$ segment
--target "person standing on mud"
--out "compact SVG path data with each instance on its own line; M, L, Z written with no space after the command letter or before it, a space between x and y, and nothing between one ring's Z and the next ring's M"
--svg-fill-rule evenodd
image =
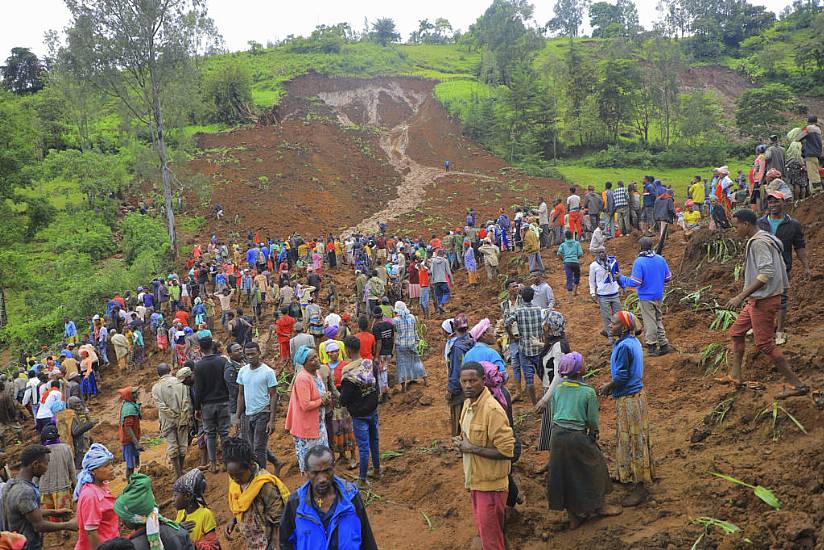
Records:
M782 294L789 285L787 273L782 256L783 246L780 240L769 232L759 229L757 216L751 209L741 209L732 214L738 236L748 238L745 250L744 289L726 303L727 309L736 309L746 302L737 319L728 331L732 341L732 356L729 374L717 380L724 383L731 383L738 387L743 386L741 372L745 348L745 340L748 330L752 329L756 348L770 359L775 367L792 387L775 396L778 400L809 393L809 388L803 384L791 368L781 349L775 342L775 318L780 308Z
M645 334L645 338L650 356L660 356L675 351L669 344L663 322L663 300L665 283L671 279L671 272L665 259L652 250L652 239L648 237L642 237L639 241L641 251L633 264L631 276L621 276L619 282L622 288L631 287L637 288L638 301L641 312Z
M439 314L444 312L444 305L449 298L449 283L452 278L452 273L448 261L444 256L443 250L439 249L433 259L432 257L430 270L431 276L431 284L434 289L434 304Z
M784 212L785 197L781 196L781 192L773 191L767 191L767 203L769 214L759 219L758 228L769 232L777 237L783 244L782 256L786 267L788 281L792 265L792 253L794 249L804 269L804 277L809 280L812 275L806 249L806 243L801 223ZM780 308L777 315L775 340L777 345L783 345L786 341L786 334L784 330L786 319L788 300L788 289L785 288L781 296Z
M505 509L509 485L509 475L515 450L515 437L504 409L484 383L485 371L483 366L476 362L467 362L460 369L460 383L466 398L460 418L461 435L452 438L454 448L462 454L465 486L470 491L477 532L484 550L503 550L507 547L504 530Z
M628 311L620 311L612 317L610 331L617 340L613 348L610 359L611 381L600 388L600 395L610 395L616 400L616 420L617 442L615 459L618 471L618 479L622 484L633 484L632 492L622 501L623 507L635 507L646 501L649 496L649 491L646 485L653 482L655 476L646 397L643 381L644 367L643 349L635 334L637 327L637 317Z

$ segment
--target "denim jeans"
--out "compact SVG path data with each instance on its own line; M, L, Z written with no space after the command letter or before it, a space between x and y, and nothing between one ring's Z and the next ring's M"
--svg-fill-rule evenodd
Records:
M353 417L353 428L359 451L359 479L366 480L370 454L371 453L373 467L376 471L380 470L379 432L378 419L378 413L377 410L370 415L365 417Z
M421 287L420 292L420 304L423 311L428 315L429 309L429 303L430 287Z
M207 437L207 449L209 460L213 463L217 461L217 454L216 441L218 433L221 438L221 444L228 436L229 429L231 422L228 401L215 403L206 403L202 405L202 419L203 427Z
M541 362L541 355L529 356L519 350L519 356L520 366L523 370L524 379L527 386L533 386L535 374L540 372L543 369L539 369Z
M241 435L250 445L253 449L255 458L260 468L265 469L267 460L267 447L268 439L267 426L270 416L270 411L266 410L250 416L245 415L241 422Z
M514 378L516 382L516 385L520 386L521 379L522 375L522 368L520 362L520 356L519 345L517 341L509 342L510 356L513 373Z

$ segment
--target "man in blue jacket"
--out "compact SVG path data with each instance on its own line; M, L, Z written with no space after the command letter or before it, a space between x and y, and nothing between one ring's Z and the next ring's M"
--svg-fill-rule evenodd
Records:
M305 457L305 472L309 480L291 494L286 504L281 520L279 534L279 545L281 550L378 550L363 502L355 485L334 475L334 455L327 446L319 445L309 449Z
M662 356L675 350L668 343L663 322L663 313L662 309L665 283L671 279L671 274L666 260L652 250L652 239L643 236L639 241L641 251L633 264L631 276L620 276L620 287L632 287L637 288L637 293L649 356Z

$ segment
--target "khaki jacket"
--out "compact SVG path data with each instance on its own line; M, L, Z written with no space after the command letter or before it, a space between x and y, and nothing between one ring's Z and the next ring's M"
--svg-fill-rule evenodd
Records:
M190 425L193 410L188 387L171 374L167 374L154 384L151 393L158 411L160 433L164 436L179 427Z
M510 457L514 456L515 439L513 431L509 423L506 413L486 387L478 399L473 403L470 399L465 400L460 418L462 423L468 409L472 407L474 412L469 431L466 435L471 443L480 447L495 448L505 456ZM508 487L508 476L511 466L511 460L496 460L485 458L475 454L471 454L471 478L468 483L471 490L486 491L506 491Z

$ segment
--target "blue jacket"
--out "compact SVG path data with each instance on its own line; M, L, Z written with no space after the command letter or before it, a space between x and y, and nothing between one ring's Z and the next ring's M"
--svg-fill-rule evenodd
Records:
M665 283L672 277L666 260L661 255L651 253L647 254L643 253L635 259L630 277L621 276L619 282L622 287L636 287L639 300L647 300L654 301L663 299Z
M643 351L640 341L634 336L628 334L619 339L614 346L610 358L611 374L613 385L612 396L616 398L637 393L643 389L643 375L644 371L643 358Z
M452 344L447 358L448 372L448 391L453 395L462 395L463 391L460 382L460 370L467 352L473 348L474 342L469 334L464 334L455 338Z
M310 502L309 485L308 481L290 495L283 512L279 532L279 546L281 550L378 550L368 519L365 508L357 489L353 484L335 476L333 480L338 496L334 512L326 529L316 509Z
M579 258L584 255L581 245L577 240L570 239L564 241L559 247L556 254L557 256L562 257L564 263L579 263Z
M482 342L477 342L469 351L464 354L463 363L486 361L495 364L506 380L507 375L505 363L503 359L499 353L488 345Z

